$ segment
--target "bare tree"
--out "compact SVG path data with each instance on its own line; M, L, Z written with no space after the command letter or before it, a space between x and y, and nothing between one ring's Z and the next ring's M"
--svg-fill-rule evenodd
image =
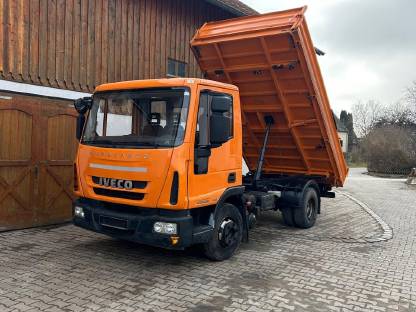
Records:
M411 129L395 125L386 125L386 126L374 128L366 137L364 147L365 148L368 170L381 173L396 174L408 174L415 165L416 163L416 155L415 151L416 147L416 141Z
M359 101L353 105L354 127L358 135L362 137L360 141L358 159L365 159L369 170L378 172L389 173L405 173L416 165L416 80L412 86L408 88L404 98L392 104L385 106L376 101L372 100L365 102Z
M408 86L405 96L406 100L410 103L413 104L415 109L416 109L416 79L409 88Z
M354 119L354 127L358 135L358 136L365 137L371 130L374 126L380 119L383 115L385 111L385 108L380 102L373 100L366 101L368 102L359 101L354 104L352 108Z
M415 80L410 87L407 88L407 90L405 94L405 99L409 105L410 107L411 113L413 117L414 120L416 120L416 80Z
M393 125L406 128L407 127L413 127L416 121L416 117L414 108L412 106L409 102L404 101L400 100L387 107L386 107L384 116L379 120L380 125L387 124Z

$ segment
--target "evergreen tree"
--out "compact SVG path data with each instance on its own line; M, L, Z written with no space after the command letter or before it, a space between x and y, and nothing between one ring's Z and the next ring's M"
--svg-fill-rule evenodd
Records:
M354 131L353 117L352 114L344 110L342 110L340 116L340 120L343 125L344 125L348 132L348 151L351 151L353 145L356 143L357 137Z

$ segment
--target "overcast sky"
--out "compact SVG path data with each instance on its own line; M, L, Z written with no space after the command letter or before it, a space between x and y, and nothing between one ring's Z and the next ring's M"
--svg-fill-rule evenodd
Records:
M416 77L416 0L265 0L241 0L261 13L276 11L307 5L306 17L314 45L324 51L327 55L318 57L332 108L338 113L343 109L350 110L352 104L358 100L376 99L385 104L395 102L401 98L406 88Z

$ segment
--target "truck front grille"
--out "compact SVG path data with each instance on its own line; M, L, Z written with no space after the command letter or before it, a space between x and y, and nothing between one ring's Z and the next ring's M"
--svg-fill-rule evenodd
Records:
M128 191L113 190L100 188L94 187L93 189L95 194L103 196L111 197L128 199L135 200L142 200L144 197L144 193L126 192Z
M144 189L147 185L147 181L132 181L133 190L134 189ZM92 176L92 180L95 184L99 185L100 183L100 177L94 176Z

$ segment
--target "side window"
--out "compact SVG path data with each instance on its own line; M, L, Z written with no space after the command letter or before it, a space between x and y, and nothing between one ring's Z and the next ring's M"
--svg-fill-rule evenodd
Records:
M210 98L208 92L202 92L200 95L199 107L198 112L198 116L196 132L196 136L195 145L198 146L209 146L210 142L209 135L209 119L210 115L209 106L209 100Z
M220 113L221 115L229 120L230 125L229 130L230 128L229 138L231 139L233 136L233 100L231 95L227 94L219 93L215 93L211 91L202 91L200 95L199 107L198 112L198 118L196 132L196 138L195 143L199 146L208 146L211 144L210 139L210 118L212 114L211 107L212 100L216 97L220 97L228 99L230 103L228 110Z
M232 96L228 94L219 93L207 90L200 93L195 142L195 151L194 174L206 174L208 171L208 164L211 153L211 149L218 147L222 144L211 140L219 137L224 139L220 142L225 142L233 137L233 119ZM223 124L229 122L229 127L211 127L211 123L218 124L218 119L222 125Z

